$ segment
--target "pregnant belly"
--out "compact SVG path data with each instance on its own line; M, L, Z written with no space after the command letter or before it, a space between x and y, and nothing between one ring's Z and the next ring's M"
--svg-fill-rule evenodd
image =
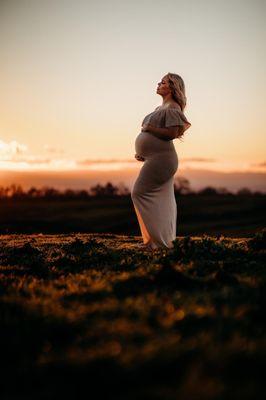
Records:
M167 140L160 139L154 136L150 133L143 131L139 133L140 134L136 137L135 144L135 150L137 154L143 157L147 157L162 153L162 152L173 151L175 152L175 148L173 142L173 140Z

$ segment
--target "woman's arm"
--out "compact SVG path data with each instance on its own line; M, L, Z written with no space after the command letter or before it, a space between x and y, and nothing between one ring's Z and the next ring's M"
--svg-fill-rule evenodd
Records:
M178 127L173 127L163 128L155 127L150 124L144 124L142 130L142 131L146 131L151 134L160 139L165 140L172 140L176 138L177 136L178 131Z

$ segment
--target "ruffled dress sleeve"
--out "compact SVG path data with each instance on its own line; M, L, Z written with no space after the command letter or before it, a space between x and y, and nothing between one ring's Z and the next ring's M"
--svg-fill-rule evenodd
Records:
M169 108L165 110L165 127L180 126L182 126L181 130L184 132L186 130L191 126L191 124L187 119L183 112L179 110L176 108Z

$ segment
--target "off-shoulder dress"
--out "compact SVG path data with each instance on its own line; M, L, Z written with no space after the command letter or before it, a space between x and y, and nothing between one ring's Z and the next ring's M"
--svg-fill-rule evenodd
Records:
M135 150L138 155L144 157L145 161L133 186L131 192L131 197L135 210L144 244L154 248L172 248L176 235L177 207L174 192L174 176L178 168L178 159L173 140L167 139L168 140L156 138L151 132L143 131L138 134L135 140ZM151 124L152 126L164 128L179 125L183 132L189 128L191 124L181 110L175 107L162 108L158 106L153 112L145 116L141 124Z

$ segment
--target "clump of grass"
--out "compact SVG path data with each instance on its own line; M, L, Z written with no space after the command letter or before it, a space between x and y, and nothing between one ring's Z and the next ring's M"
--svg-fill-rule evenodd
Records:
M266 228L264 228L260 231L255 233L254 237L249 240L248 243L249 249L254 250L266 250Z
M192 259L201 259L205 260L207 259L218 260L222 260L226 257L232 256L232 252L235 252L237 249L230 249L230 247L226 245L222 238L218 240L214 237L210 237L206 235L198 240L194 240L189 236L182 238L178 238L173 242L174 246L171 254L173 258L186 262ZM238 249L240 251L242 249Z
M67 243L62 246L62 250L66 253L71 253L77 255L82 254L89 251L97 249L104 249L105 245L97 241L97 240L93 238L87 239L89 240L84 241L78 238L74 238L76 239L74 240L69 243Z
M20 266L27 269L31 274L36 275L40 275L45 276L50 275L46 263L45 258L42 253L42 251L35 247L31 243L27 242L20 246L6 246L2 247L0 257L0 262L5 265Z

